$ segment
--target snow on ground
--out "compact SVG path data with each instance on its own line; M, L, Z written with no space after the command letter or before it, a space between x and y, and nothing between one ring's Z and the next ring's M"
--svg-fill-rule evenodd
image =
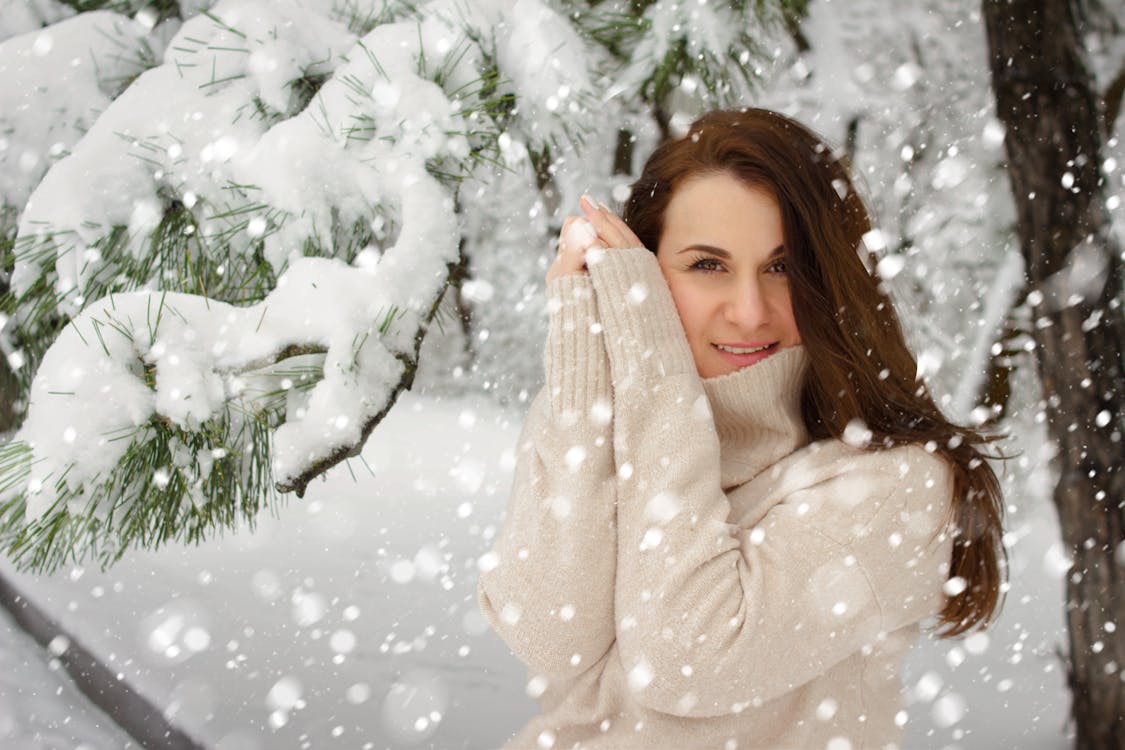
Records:
M221 750L270 750L288 748L496 748L534 713L537 705L525 694L526 670L487 627L476 606L477 558L488 549L506 504L522 411L501 409L487 401L406 394L370 440L363 455L374 476L359 462L339 467L274 516L264 514L253 533L246 529L197 547L131 554L106 573L77 567L46 578L15 573L5 560L2 569L26 593L204 745ZM1063 640L1060 563L1054 518L1044 501L1032 498L1023 504L1013 554L1013 587L1000 622L985 640L924 642L907 663L909 718L905 748L1060 750L1070 745L1061 732L1069 703L1054 650ZM28 640L5 634L0 642L0 738L50 737L28 747L119 747L118 736L94 732L96 711L79 708L72 692L37 687L58 673L23 677L7 665L46 663L47 657Z

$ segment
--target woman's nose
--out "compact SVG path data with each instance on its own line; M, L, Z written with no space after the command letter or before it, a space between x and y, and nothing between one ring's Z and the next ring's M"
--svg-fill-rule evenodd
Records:
M749 332L759 327L768 321L769 311L761 288L756 282L740 284L731 290L730 295L726 303L726 313L728 320Z

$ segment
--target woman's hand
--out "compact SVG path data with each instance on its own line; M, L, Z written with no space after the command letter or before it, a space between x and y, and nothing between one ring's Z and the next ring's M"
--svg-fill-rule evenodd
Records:
M596 232L602 248L637 248L643 246L641 242L624 221L605 206L595 202L588 196L583 196L580 201L580 205L586 217Z
M567 217L560 232L557 255L546 275L547 284L559 276L585 273L587 269L587 252L592 249L603 251L608 248L621 248L640 247L641 243L625 222L606 208L596 203L586 195L579 202L585 217L571 216Z

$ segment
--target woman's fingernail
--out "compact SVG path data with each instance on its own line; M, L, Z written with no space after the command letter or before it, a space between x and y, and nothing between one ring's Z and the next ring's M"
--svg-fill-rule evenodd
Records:
M583 194L580 199L580 201L585 203L589 208L594 209L598 208L601 204L588 194Z

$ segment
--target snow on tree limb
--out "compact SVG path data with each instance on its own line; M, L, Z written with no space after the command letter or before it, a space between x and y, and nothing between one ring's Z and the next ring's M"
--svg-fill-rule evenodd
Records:
M387 318L387 305L410 305L414 288L392 288L394 277L379 266L359 270L334 259L302 258L280 277L278 285L261 303L241 308L190 294L137 292L114 295L90 305L67 326L46 355L33 383L29 416L16 438L34 451L29 479L28 520L37 519L70 491L83 496L85 487L107 480L129 445L111 438L163 419L184 430L197 430L235 401L247 414L263 410L254 392L247 390L247 376L278 362L289 352L325 351L323 379L313 388L308 403L276 431L273 468L278 483L290 482L335 450L353 450L360 442L363 426L375 414L385 411L387 396L397 386L414 351L394 348L401 336L382 336L378 329ZM426 310L411 310L402 318L424 317Z
M54 24L74 15L74 9L57 0L0 0L0 40L30 32L48 25Z
M0 487L0 503L12 523L11 508L23 501L25 521L34 525L48 513L98 516L107 513L99 504L139 500L152 477L139 475L136 482L122 481L124 459L163 425L206 436L210 424L229 422L234 412L253 421L270 410L265 387L247 388L251 379L270 375L258 372L293 354L324 351L323 378L273 435L272 475L282 491L303 491L309 480L358 450L412 375L421 336L433 315L449 269L429 278L416 274L414 259L443 259L442 248L456 258L457 241L450 197L436 180L423 173L403 176L403 228L397 244L377 263L357 269L337 259L298 258L278 280L277 287L258 304L240 308L198 296L176 293L138 292L114 295L87 306L65 329L46 354L33 383L28 418L13 441L20 466L2 466L4 475L21 475L26 481ZM254 446L221 441L196 446L172 466L151 466L166 487L171 473L189 475L182 487L200 508L213 498L193 496L207 478L214 458L254 450ZM433 207L445 207L435 220Z
M194 1L156 66L139 75L45 173L24 205L10 256L15 258L10 291L0 295L0 346L30 392L27 417L14 440L0 447L0 539L19 566L44 571L91 554L107 566L132 546L156 547L168 540L196 541L245 520L287 491L301 495L310 481L359 450L413 378L422 341L456 270L465 273L466 228L475 224L458 209L491 210L483 187L460 193L482 166L513 169L533 192L544 178L563 196L586 188L591 170L558 170L592 134L606 144L621 134L594 131L599 122L637 122L653 99L612 90L622 66L645 58L643 10L583 8L571 18L540 0L437 0L421 4L358 0L224 0L210 7ZM661 81L696 71L713 100L732 103L738 91L725 83L724 61L746 62L745 34L731 34L729 11L675 6L711 30L696 48L675 23L656 30L676 37L659 42ZM603 29L609 12L636 14L629 39L603 40L575 19ZM180 23L174 19L136 42L150 45Z
M15 217L54 160L63 157L90 127L98 112L106 108L131 80L156 62L152 57L160 51L150 49L144 28L126 17L110 12L87 12L52 25L49 31L35 30L0 41L0 75L6 83L0 91L0 191L0 233L9 222L14 226Z
M12 442L0 451L0 530L19 564L49 570L68 557L94 553L107 565L132 544L157 545L168 538L199 539L215 526L249 518L277 490L302 494L309 481L359 449L414 375L420 345L461 254L456 189L479 158L497 158L501 132L521 120L505 110L523 94L541 101L540 91L514 92L494 66L512 45L483 32L497 18L456 16L457 3L435 4L426 17L378 25L361 38L301 5L229 0L187 22L170 44L164 64L146 73L110 105L72 152L47 173L25 209L17 242L13 290L25 304L17 312L42 311L48 302L71 321L45 353L31 386L28 417ZM584 117L536 112L536 120L525 122L527 140L576 136ZM169 277L166 268L186 261L213 265L194 295L178 291L119 292L122 287L194 288L193 278ZM282 373L283 360L320 352L316 375L297 388ZM235 305L247 277L235 265L269 262L259 281L272 286ZM589 96L585 67L570 75L574 97ZM519 0L525 14L552 14L534 0ZM561 73L542 80L557 94ZM311 97L301 95L300 82L316 86ZM96 187L74 195L76 183Z
M247 223L237 211L253 204L231 174L240 151L257 142L273 120L295 114L292 108L305 104L285 89L305 76L325 72L325 60L335 63L355 40L345 27L295 7L229 0L186 23L170 43L164 64L145 73L105 110L72 152L48 172L24 208L15 245L16 261L11 284L16 295L25 296L44 278L52 283L46 289L62 296L61 313L73 315L87 298L95 298L115 288L111 265L119 259L139 259L152 252L151 237L175 202L192 211L196 223L243 247L252 238L235 236ZM122 247L115 249L109 241L113 228L124 229ZM137 286L147 282L142 271Z

